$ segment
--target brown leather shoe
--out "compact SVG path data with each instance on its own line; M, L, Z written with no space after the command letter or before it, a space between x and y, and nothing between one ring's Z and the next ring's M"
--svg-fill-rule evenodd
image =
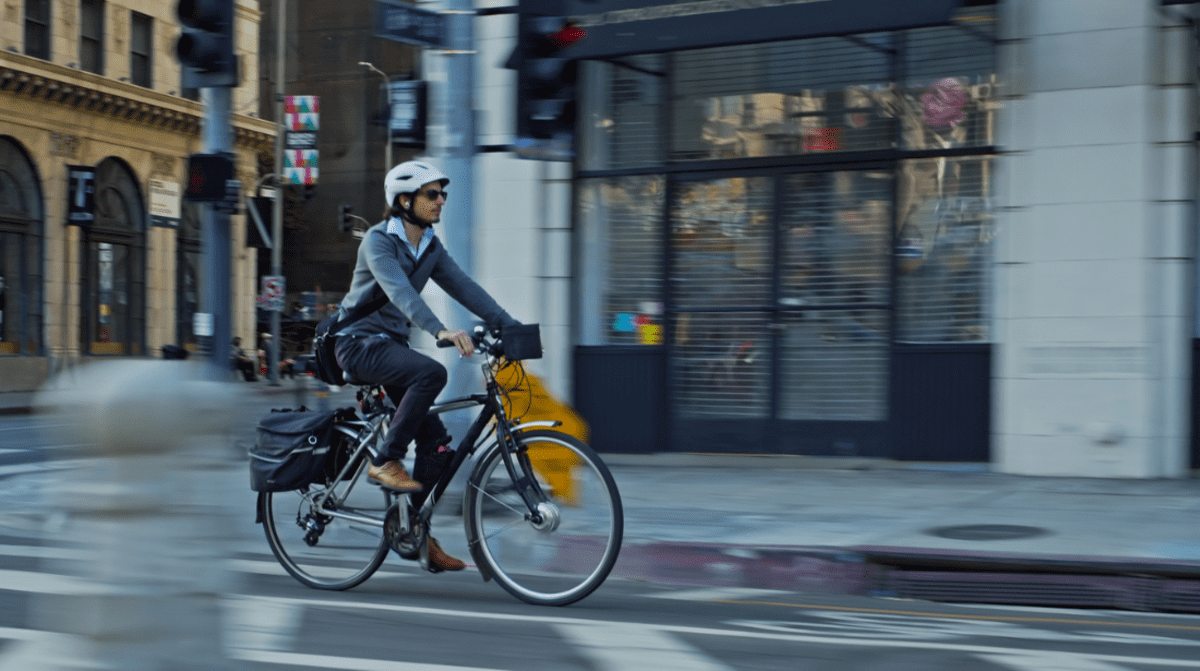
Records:
M465 568L466 564L460 560L449 555L442 549L435 538L429 536L429 560L430 564L439 569L445 571L457 571Z
M368 465L368 478L376 480L386 487L403 492L418 492L423 489L422 485L411 478L401 462L395 460L386 462L381 466L377 467L373 464Z

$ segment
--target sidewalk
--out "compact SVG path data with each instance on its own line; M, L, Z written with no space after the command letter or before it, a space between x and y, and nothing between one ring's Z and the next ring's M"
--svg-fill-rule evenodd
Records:
M614 576L657 583L883 596L932 600L1200 612L1200 479L1160 480L1117 480L1021 477L991 473L986 464L916 463L872 459L676 454L604 455L621 490L625 515L625 543ZM262 408L353 404L352 392L343 389L318 399L315 382L283 380L279 387L254 382L253 396ZM467 557L458 519L448 519L456 506L442 505L435 523L444 548ZM21 411L20 398L0 398L0 411ZM245 496L245 479L229 483L231 497Z

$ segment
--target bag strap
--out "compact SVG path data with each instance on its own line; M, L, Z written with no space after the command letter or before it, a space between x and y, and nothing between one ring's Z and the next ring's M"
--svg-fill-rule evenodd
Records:
M338 330L343 329L372 314L380 309L390 301L389 297L385 293L358 308L344 320L338 321L337 326ZM408 275L408 279L418 276L421 272L431 261L440 243L438 238L434 237L420 260L415 264L413 269Z

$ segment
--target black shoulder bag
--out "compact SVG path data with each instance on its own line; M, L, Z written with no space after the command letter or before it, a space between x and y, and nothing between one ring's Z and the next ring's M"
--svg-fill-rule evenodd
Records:
M377 311L389 302L388 296L384 294L361 306L341 320L341 309L336 311L318 324L314 333L313 350L317 377L323 382L337 386L346 384L343 370L336 360L335 354L336 334L342 330ZM439 243L435 237L409 276L410 281L421 273L433 257Z

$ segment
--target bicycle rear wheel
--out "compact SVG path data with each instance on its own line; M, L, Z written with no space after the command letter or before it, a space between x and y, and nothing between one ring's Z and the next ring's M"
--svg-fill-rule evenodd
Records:
M352 480L336 484L335 494L349 493L338 504L328 502L319 507L314 503L330 486L329 482L311 485L304 490L260 493L258 501L260 518L268 542L275 556L286 571L303 584L315 589L344 590L357 586L371 576L385 560L389 549L383 535L383 521L393 496L378 486L368 482L365 465L360 467Z
M537 605L567 605L588 596L607 578L617 560L623 536L623 511L619 493L610 471L590 447L571 436L554 431L536 430L516 435L521 448L513 461L518 471L515 478L510 475L499 446L493 446L478 459L464 493L464 523L471 553L480 569L518 599ZM535 503L541 520L533 520L519 490L523 489Z

